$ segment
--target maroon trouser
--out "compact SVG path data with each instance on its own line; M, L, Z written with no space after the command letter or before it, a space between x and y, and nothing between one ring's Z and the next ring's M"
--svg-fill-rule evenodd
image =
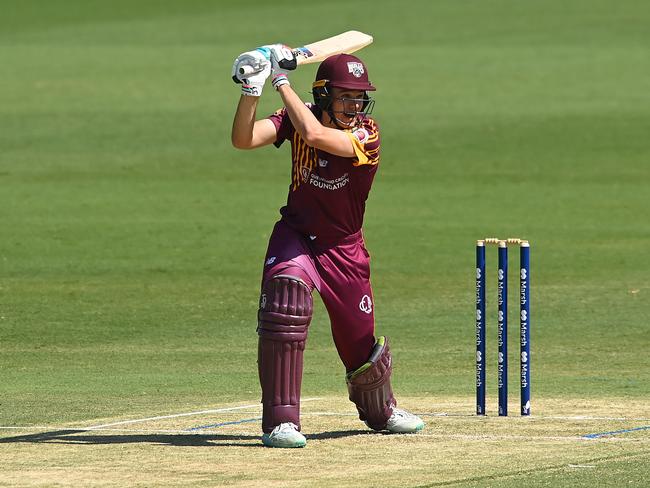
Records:
M263 284L277 274L291 275L301 279L311 290L316 289L320 295L329 315L334 342L340 357L347 370L356 369L367 360L374 346L374 306L370 281L370 257L365 247L363 237L361 232L348 236L334 246L319 246L317 242L299 234L281 220L275 226L269 241L263 273Z
M302 357L312 310L307 298L315 288L319 293L328 312L335 346L347 371L355 370L367 361L375 344L374 331L374 314L368 255L361 232L349 236L334 245L323 246L296 232L281 220L276 224L270 239L264 266L258 328L259 341L258 365L262 389L263 417L263 430L267 433L282 422L293 422L299 427L300 388L302 373Z

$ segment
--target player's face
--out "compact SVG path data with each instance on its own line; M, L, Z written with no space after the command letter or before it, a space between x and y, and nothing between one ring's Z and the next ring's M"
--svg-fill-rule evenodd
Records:
M350 126L354 125L355 122L358 115L363 112L364 100L365 92L361 90L353 90L334 87L332 93L332 109L339 122L343 125Z

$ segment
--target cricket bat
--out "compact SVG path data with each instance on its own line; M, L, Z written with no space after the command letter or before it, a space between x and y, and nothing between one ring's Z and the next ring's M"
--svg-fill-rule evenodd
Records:
M338 35L303 46L291 49L296 58L297 65L320 62L330 56L344 53L349 54L359 50L373 42L373 37L367 34L357 31L351 30ZM239 70L240 75L251 74L260 70L257 66L242 66Z

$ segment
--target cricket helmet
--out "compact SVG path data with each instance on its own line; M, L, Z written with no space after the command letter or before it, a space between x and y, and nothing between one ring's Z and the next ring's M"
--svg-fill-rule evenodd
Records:
M369 80L367 68L363 62L358 58L349 54L337 54L329 57L322 62L319 67L316 76L315 84L323 80L327 80L329 86L334 87L368 91L372 91L376 90Z
M332 101L331 94L331 88L335 87L343 89L360 90L366 92L377 90L370 81L368 75L368 71L364 63L358 57L348 54L338 54L329 57L322 62L317 71L316 78L312 86L312 92L314 99L314 103L324 111L330 111ZM365 92L364 96L364 111L370 105L371 100Z

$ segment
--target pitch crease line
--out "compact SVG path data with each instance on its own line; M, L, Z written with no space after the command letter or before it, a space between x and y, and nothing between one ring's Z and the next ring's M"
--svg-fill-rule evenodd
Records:
M611 436L615 436L619 434L623 434L637 431L650 430L650 426L644 426L640 427L605 432L590 434L582 436L587 439L595 439L603 437Z
M617 417L608 417L586 416L540 416L539 419L562 420L584 420L607 421L621 421L644 422L650 422L650 418L639 418Z
M650 418L616 417L579 416L553 416L532 415L528 416L522 417L515 416L507 417L511 420L519 420L523 422L531 422L537 420L556 420L579 421L609 421L632 422L650 422ZM483 421L487 419L494 419L498 421L503 421L495 415L482 417L478 417L474 414L449 413L441 412L436 413L426 412L413 412L421 416L441 418L474 418Z
M537 436L533 435L529 436L517 435L475 435L453 434L429 434L421 433L408 435L409 439L426 438L455 439L471 441L509 440L544 441L568 441L587 442L595 440L581 436ZM597 438L601 441L616 442L639 442L639 439L628 439L612 437L607 438Z
M94 430L121 425L125 425L145 422L192 416L208 414L212 414L254 408L258 409L261 408L260 404L248 404L250 405L245 405L215 409L183 413L160 416L129 420L97 425L83 428L86 430ZM309 398L303 399L300 402L304 402L321 400L323 398Z
M244 423L248 423L262 420L262 417L256 417L254 418L243 419L236 421L231 421L214 424L199 426L187 429L186 432L191 432L201 430L214 428L218 428L223 426L234 425L239 425Z

